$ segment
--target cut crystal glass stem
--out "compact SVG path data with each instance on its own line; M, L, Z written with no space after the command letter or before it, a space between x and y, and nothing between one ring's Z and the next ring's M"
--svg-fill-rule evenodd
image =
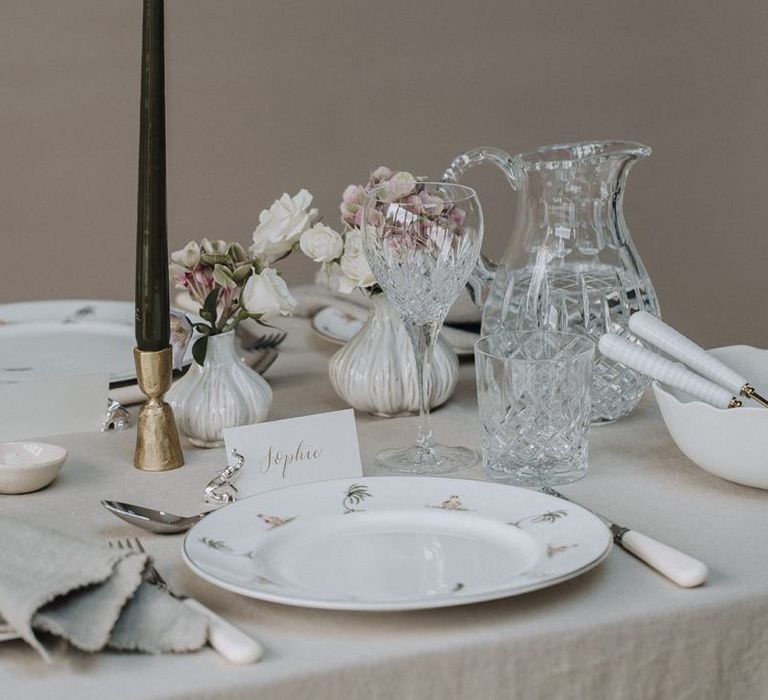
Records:
M433 436L430 423L430 390L429 379L434 350L434 344L438 334L440 324L424 324L420 326L406 320L404 323L413 347L416 363L417 379L419 387L419 427L416 445L424 449L430 449L433 444Z

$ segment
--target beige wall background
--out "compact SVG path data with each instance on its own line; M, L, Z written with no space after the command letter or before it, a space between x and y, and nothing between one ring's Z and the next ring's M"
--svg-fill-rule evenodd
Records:
M707 345L743 342L768 345L766 312L768 144L768 5L762 0L615 1L549 2L534 0L458 2L339 0L316 1L168 0L166 14L169 237L172 248L204 236L248 241L260 211L284 191L311 190L327 222L336 222L339 195L346 183L363 182L379 163L437 177L456 154L474 145L497 145L514 153L547 143L598 138L634 139L652 145L655 154L632 171L626 197L626 216L641 254L655 282L666 319ZM133 288L141 3L135 0L1 0L0 5L0 229L4 252L0 260L0 301L70 297L131 299ZM500 254L508 236L515 201L499 173L489 169L469 175L486 209L488 253ZM296 256L283 267L290 283L310 280L314 268Z

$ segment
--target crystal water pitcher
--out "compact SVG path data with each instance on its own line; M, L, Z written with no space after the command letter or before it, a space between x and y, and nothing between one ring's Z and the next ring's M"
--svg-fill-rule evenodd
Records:
M485 161L499 166L518 195L517 213L504 256L498 264L482 257L470 283L475 300L483 306L482 331L484 335L499 330L521 330L541 328L583 333L596 341L608 330L629 336L628 319L632 312L643 309L659 315L657 295L626 226L622 206L627 174L634 163L652 153L646 145L611 140L548 146L514 156L495 148L476 148L457 157L442 177L447 181L457 181L466 170ZM592 377L592 422L610 422L628 414L637 404L649 381L645 376L598 355Z

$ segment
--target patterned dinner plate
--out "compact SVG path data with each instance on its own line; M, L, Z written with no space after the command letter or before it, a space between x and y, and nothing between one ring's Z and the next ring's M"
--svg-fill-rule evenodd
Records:
M15 382L65 376L95 374L109 374L111 382L135 380L136 375L133 356L135 311L133 302L86 300L54 300L0 304L0 382ZM185 364L192 360L189 348Z
M193 571L214 585L249 597L296 606L344 610L389 611L447 607L517 595L568 580L598 565L611 550L611 533L597 517L577 505L541 493L517 487L479 481L426 477L383 476L315 482L271 491L239 501L209 515L188 532L183 545L184 560Z

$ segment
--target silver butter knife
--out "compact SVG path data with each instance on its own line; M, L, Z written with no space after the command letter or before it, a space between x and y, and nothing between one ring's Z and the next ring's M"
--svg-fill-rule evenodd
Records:
M704 583L708 574L708 568L706 564L690 556L639 532L614 523L599 513L576 502L550 487L544 486L539 491L554 496L581 506L602 520L610 528L615 543L641 560L649 566L682 587L689 588L696 587Z

